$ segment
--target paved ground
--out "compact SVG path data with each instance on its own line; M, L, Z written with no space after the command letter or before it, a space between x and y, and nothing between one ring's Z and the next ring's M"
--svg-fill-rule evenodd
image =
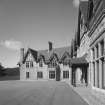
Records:
M105 93L100 92L93 89L89 87L74 87L76 88L73 87L74 90L82 97L83 97L84 100L90 105L105 105Z
M25 82L19 81L14 81L10 82L0 82L0 105L88 105L79 95L72 90L68 84L60 82L55 82L51 81L47 82L43 81L37 82L31 81L27 82L23 81Z

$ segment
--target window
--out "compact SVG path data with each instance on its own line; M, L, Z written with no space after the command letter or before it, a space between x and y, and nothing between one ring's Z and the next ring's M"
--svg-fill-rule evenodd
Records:
M49 78L51 79L55 79L55 71L49 71Z
M98 45L96 45L96 58L100 57L99 56Z
M55 68L57 64L54 62L50 62L48 65L49 68Z
M63 78L69 78L69 71L63 71Z
M30 68L34 67L33 66L33 62L30 62Z
M33 66L33 62L31 61L27 61L26 64L26 68L32 68Z
M49 63L48 66L48 68L51 68L51 63Z
M89 0L89 14L88 19L90 20L93 15L93 9L94 7L93 0Z
M37 72L37 78L43 78L43 73L41 72Z
M56 67L56 63L54 62L52 62L52 67Z
M26 78L29 78L29 72L26 72Z
M93 53L93 59L95 59L95 52L94 48L92 49Z
M39 66L42 67L43 67L43 63L42 59L39 63Z
M104 41L102 39L101 44L101 56L105 55L104 54Z
M29 62L26 62L26 68L29 68Z

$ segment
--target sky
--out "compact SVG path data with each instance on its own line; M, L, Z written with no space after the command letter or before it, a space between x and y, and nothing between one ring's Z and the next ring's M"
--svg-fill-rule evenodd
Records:
M0 0L0 61L4 67L13 67L17 66L17 62L19 61L20 57L20 48L22 47L29 48L29 47L36 50L48 49L48 41L50 41L53 43L53 47L56 48L66 46L70 46L72 38L74 37L77 27L78 9L76 8L78 4L77 0L30 0Z

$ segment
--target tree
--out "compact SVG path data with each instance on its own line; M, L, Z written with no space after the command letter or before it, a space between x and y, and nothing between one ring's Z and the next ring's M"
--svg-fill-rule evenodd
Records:
M0 62L0 76L3 76L4 74L4 68Z

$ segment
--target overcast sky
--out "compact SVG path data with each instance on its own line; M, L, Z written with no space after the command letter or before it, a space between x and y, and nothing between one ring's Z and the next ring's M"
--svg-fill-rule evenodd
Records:
M30 47L36 50L44 49L48 49L48 41L52 41L54 43L53 46L56 47L70 46L70 43L72 38L75 34L75 33L77 26L78 9L73 6L73 0L0 0L0 61L4 66L8 67L12 67L16 66L16 65L19 60L19 51L20 47L26 47L24 48Z

